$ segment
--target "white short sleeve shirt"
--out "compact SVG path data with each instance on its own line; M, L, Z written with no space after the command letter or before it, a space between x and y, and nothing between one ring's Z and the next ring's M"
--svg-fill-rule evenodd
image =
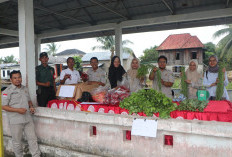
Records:
M69 78L67 79L66 80L64 84L78 84L76 83L80 82L80 75L78 71L77 70L73 70L73 71L70 69L68 68L64 70L63 69L60 75L60 80L63 80L65 75L68 74L72 75L71 76L70 80Z

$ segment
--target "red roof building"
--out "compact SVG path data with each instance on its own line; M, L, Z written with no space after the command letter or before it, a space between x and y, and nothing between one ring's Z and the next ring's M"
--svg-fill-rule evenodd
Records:
M203 61L204 46L202 43L198 38L197 36L192 36L188 33L184 34L181 34L169 35L157 49L159 51L159 55L163 55L167 57L168 59L168 64L171 65L187 65L191 59L197 59L200 65L201 63L202 65Z

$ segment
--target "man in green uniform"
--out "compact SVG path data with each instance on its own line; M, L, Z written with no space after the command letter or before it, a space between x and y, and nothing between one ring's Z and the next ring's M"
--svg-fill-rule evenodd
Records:
M37 141L37 137L35 133L35 130L33 120L31 116L35 111L29 95L28 90L25 86L21 85L22 81L22 79L20 71L15 71L15 70L10 73L10 79L12 83L9 87L4 90L2 94L2 109L6 111L7 111L7 115L9 122L9 126L12 137L12 141L13 149L14 152L16 157L23 157L23 151L22 142L23 132L28 142L30 151L32 155L32 157L40 157L40 152Z
M55 99L55 95L56 89L54 77L55 75L54 68L48 66L48 60L49 60L48 56L46 52L41 52L39 60L41 61L41 65L37 66L36 69L36 84L38 85L37 96L38 105L41 107L46 107L48 101Z

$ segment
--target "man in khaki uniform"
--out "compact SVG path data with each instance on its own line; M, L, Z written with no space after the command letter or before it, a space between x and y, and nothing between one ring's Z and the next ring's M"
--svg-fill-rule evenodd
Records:
M172 93L171 88L174 82L174 80L173 73L169 70L166 69L167 59L165 56L160 56L158 59L158 65L161 72L161 89L162 93L164 93L167 97L172 98ZM151 72L149 76L149 79L153 81L153 87L155 90L159 90L158 86L156 71L157 73L158 68L155 67Z
M35 111L29 95L28 90L25 86L21 85L22 81L21 75L20 71L12 71L10 74L10 79L12 83L9 87L4 90L2 94L2 109L6 111L7 111L7 115L9 120L9 124L12 137L13 150L15 154L16 157L23 157L23 152L22 143L23 131L26 136L26 138L28 141L30 151L33 157L39 157L41 153L38 147L37 138L34 128L34 124L31 116Z
M90 63L92 67L92 68L87 71L88 77L88 84L97 84L103 86L105 86L106 82L106 74L102 69L98 67L98 61L97 57L93 57L90 59Z

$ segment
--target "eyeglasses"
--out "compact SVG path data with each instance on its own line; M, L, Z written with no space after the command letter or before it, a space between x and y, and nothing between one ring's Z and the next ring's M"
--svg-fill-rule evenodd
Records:
M157 63L166 63L166 61L160 61Z
M209 60L209 62L217 62L217 60L213 59L215 60Z

